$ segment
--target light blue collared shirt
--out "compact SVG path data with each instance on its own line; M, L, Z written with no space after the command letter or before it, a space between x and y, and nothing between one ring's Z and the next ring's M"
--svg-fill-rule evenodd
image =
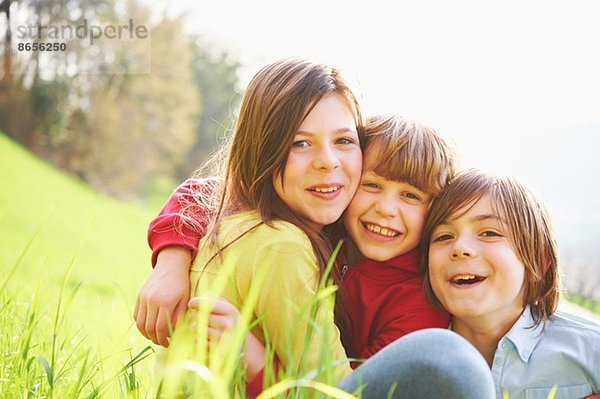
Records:
M558 386L555 399L571 398L583 398L594 393L600 393L600 325L569 313L558 311L549 318L544 327L543 323L534 328L529 328L534 324L529 305L506 335L499 341L491 369L496 386L497 398L502 398L503 392L507 391L510 399L546 399L554 385Z

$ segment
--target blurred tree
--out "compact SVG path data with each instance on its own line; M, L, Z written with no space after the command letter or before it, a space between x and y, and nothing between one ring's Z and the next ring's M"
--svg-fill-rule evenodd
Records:
M219 146L219 137L228 133L233 127L238 104L241 97L237 88L240 63L226 52L218 52L211 49L201 38L197 38L194 47L194 60L193 64L194 78L201 100L201 112L197 118L196 135L196 140L187 157L177 168L176 178L180 180L190 176L193 171L206 160L209 155Z
M3 15L8 27L11 8L28 17L31 24L65 26L116 24L131 20L149 27L148 40L100 40L92 46L85 39L75 38L68 43L69 51L65 53L24 54L11 54L9 43L5 43L0 64L3 74L0 81L0 128L42 156L63 168L76 174L104 192L121 197L139 197L148 192L156 175L164 187L169 178L179 179L189 174L217 144L216 135L228 124L239 64L227 53L217 54L206 46L185 34L181 17L168 18L164 15L153 15L151 26L150 8L137 0L66 0L25 0L9 2L0 0L0 31ZM151 73L138 72L140 61L149 64ZM10 41L10 32L7 28L6 38Z
M0 0L0 21L5 24L5 29L3 33L4 38L3 43L2 54L3 58L2 67L3 75L0 81L0 88L4 87L4 83L10 78L10 66L11 68L10 58L11 44L12 42L10 24L10 7L11 3L10 0Z
M78 92L74 88L73 79L81 73L81 56L87 52L87 44L82 40L63 36L58 40L49 38L48 30L38 30L37 26L77 26L89 18L93 21L112 20L114 16L111 0L26 0L16 1L3 1L0 10L5 14L7 23L6 40L3 53L3 65L2 90L0 94L0 128L6 129L7 133L38 153L45 156L55 153L57 149L53 148L69 118L69 112L77 106L69 106L69 102L75 104L80 100L72 94ZM10 51L18 43L46 43L54 41L67 44L68 51ZM11 10L13 10L13 24L28 29L26 37L15 38L10 34Z
M173 175L176 167L187 155L195 140L195 120L200 110L197 90L192 83L192 43L183 33L182 19L164 19L152 28L151 49L151 75L126 74L117 76L107 85L97 85L90 91L89 109L86 113L85 135L79 135L77 155L73 159L73 169L102 190L121 197L135 196L146 191L146 186L154 175ZM136 51L144 50L127 47L113 49L118 63Z

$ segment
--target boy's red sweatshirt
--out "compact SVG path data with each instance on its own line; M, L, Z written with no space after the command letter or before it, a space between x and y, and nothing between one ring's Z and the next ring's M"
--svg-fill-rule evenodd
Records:
M345 291L351 322L351 338L345 341L348 357L367 359L398 338L411 332L427 328L447 328L450 321L450 315L434 308L425 297L423 293L423 279L419 270L420 253L418 248L384 262L365 259L349 267L343 278L342 284ZM360 365L354 362L353 366Z

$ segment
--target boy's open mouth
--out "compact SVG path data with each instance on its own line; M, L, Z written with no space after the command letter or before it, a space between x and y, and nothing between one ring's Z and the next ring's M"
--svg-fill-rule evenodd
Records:
M469 285L477 283L482 281L485 280L485 277L478 276L469 274L464 274L466 275L459 275L452 278L450 280L452 283L460 285Z
M372 232L388 237L395 237L401 234L397 231L387 228L379 226L374 224L364 222L363 225L366 229Z

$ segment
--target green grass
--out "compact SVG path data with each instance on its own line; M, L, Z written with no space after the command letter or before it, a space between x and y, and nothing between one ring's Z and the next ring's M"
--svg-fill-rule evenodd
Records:
M95 192L84 184L48 165L0 134L0 275L0 398L104 398L205 397L207 391L215 398L244 397L244 377L239 366L239 354L242 349L252 307L241 308L242 319L230 338L208 353L205 344L198 344L202 339L202 329L179 328L168 352L156 352L137 330L132 319L133 304L138 291L150 271L146 234L147 225L156 212L112 199ZM261 394L261 399L276 397L304 398L324 394L331 397L346 398L351 396L333 388L331 366L322 366L321 371L303 369L300 375L280 375L281 381ZM320 294L303 314L313 320L318 309L320 314L332 314L332 287L322 287ZM324 365L330 364L329 348L325 346L319 352ZM316 334L329 334L312 321ZM272 379L274 372L268 366L264 374Z
M149 355L148 342L137 331L131 317L136 293L149 271L149 250L145 242L146 227L154 212L100 195L77 180L52 168L0 134L0 276L0 347L3 356L0 360L0 397L60 398L91 397L100 394L105 397L145 397L150 390L153 362L149 359L132 366L130 361L140 354Z
M132 310L136 295L149 272L149 252L145 240L147 224L157 211L123 203L99 194L77 180L49 166L0 134L0 371L0 398L95 398L212 397L217 398L244 397L244 378L239 366L239 359L252 310L250 297L241 311L242 320L229 338L207 353L200 321L208 316L206 308L197 313L196 330L184 324L177 331L170 351L156 357L154 348L137 330L132 320ZM280 381L263 392L258 399L278 397L302 398L323 396L347 399L351 396L332 387L330 349L325 345L320 350L322 365L320 370L303 369L296 375L280 375ZM331 287L321 286L319 293L302 313L312 321L317 313L331 315L333 306ZM314 333L326 336L330 333L311 321L314 331L307 333L307 341ZM585 304L585 299L570 295L569 299ZM272 380L273 370L266 366L265 375ZM589 307L599 310L596 303L588 303ZM255 287L252 297L261 287Z

